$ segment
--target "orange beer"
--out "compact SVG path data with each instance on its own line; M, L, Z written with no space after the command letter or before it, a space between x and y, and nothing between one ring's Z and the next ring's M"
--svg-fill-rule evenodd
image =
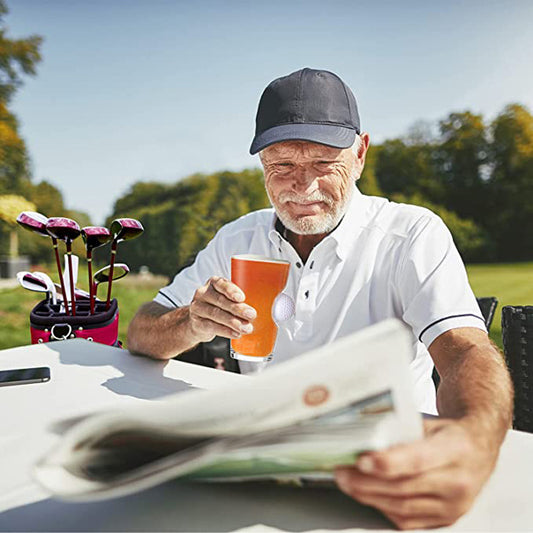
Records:
M252 323L254 328L252 333L244 335L240 338L231 340L232 354L235 359L254 361L270 360L277 335L277 327L272 316L272 310L275 299L283 290L287 282L290 264L288 261L278 260L263 256L255 255L236 255L231 258L231 281L237 285L245 294L245 302L256 310L257 316Z

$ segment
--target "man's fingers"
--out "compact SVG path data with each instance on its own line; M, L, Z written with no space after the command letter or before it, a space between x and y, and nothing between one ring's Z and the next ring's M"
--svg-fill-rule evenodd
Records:
M407 485L402 488L399 483L397 492L392 487L398 482L378 479L374 481L383 485L373 487L377 492L367 491L369 486L364 487L359 483L360 477L353 475L350 479L350 483L338 483L340 489L353 499L382 511L399 529L425 528L451 524L468 509L473 498L462 499L453 493L452 483L444 483L448 497L440 491L436 480L431 480L429 486L421 476L413 479L413 486L409 487ZM430 493L424 495L422 487L428 487ZM338 482L340 473L346 469L338 469L337 478ZM414 486L419 482L419 489ZM445 481L445 475L441 481Z
M256 318L257 314L254 308L244 303L244 294L237 286L222 278L217 278L213 282L213 277L202 297L203 300L236 316L248 321Z
M238 335L251 333L253 330L253 326L247 321L239 318L219 307L216 307L208 303L200 301L198 301L191 305L192 311L196 317L198 317L209 320L231 329Z
M199 317L195 317L195 329L201 332L201 334L204 338L204 341L209 340L217 336L233 339L231 338L239 338L241 334L228 327L213 321L206 318Z
M392 496L388 497L363 494L356 497L359 502L376 508L388 515L393 515L400 518L407 518L431 516L441 516L445 514L446 508L444 504L440 499L433 497L402 498Z
M242 290L236 285L230 281L224 278L220 277L212 277L209 282L210 286L219 293L223 295L230 300L235 302L240 303L244 302L245 296Z
M438 468L422 475L391 479L363 474L354 466L337 468L335 472L337 483L342 491L351 495L370 494L385 496L405 497L439 495L440 497L451 498L461 489L461 476L452 477Z
M398 445L382 451L364 453L355 464L364 473L378 477L393 478L416 475L434 469L458 463L469 453L468 442L461 433L463 431L455 425L447 425L422 439L411 443ZM452 435L454 431L458 435Z
M192 320L191 325L196 335L203 340L211 338L216 335L228 338L237 338L253 331L252 320L256 318L257 314L255 310L243 302L245 297L241 289L230 281L220 277L212 277L206 284L197 290L189 307L189 312Z
M401 529L410 528L412 524L420 524L416 527L429 527L453 523L460 516L470 507L475 495L469 488L469 476L457 468L451 471L447 469L430 471L429 473L402 479L386 479L363 475L354 466L336 468L336 479L340 489L352 498L364 504L377 508L385 514Z

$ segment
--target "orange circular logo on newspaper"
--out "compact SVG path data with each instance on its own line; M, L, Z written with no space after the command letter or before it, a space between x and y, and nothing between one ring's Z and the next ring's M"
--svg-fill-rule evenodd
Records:
M326 402L329 397L329 390L325 386L321 385L317 385L309 388L305 391L303 399L305 404L309 406L316 406Z

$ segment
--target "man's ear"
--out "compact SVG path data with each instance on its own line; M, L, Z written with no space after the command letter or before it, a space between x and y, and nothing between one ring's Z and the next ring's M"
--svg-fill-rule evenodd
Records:
M358 151L358 159L362 159L363 165L365 160L367 151L369 146L370 140L369 134L366 132L362 132L360 135L361 141L362 141Z
M361 140L361 144L357 152L355 163L355 171L356 181L359 179L363 171L367 152L369 145L370 139L368 133L362 132L360 135Z

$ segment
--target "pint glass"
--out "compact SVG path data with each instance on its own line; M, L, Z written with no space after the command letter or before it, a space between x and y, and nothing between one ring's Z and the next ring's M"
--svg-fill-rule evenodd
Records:
M284 288L288 278L290 262L257 255L236 255L231 258L231 281L239 287L245 294L245 303L253 307L257 311L257 316L253 323L253 333L244 335L238 339L231 339L231 353L232 357L239 360L260 362L271 359L277 333L277 326L273 319L272 312L274 301Z

